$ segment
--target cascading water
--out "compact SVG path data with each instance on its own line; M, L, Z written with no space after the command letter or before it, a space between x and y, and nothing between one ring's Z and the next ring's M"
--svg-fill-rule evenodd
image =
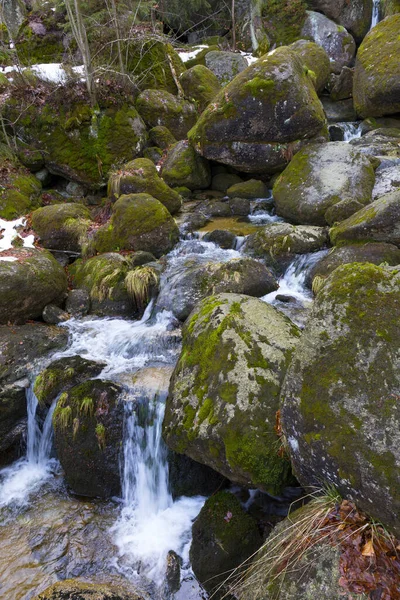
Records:
M362 130L361 123L354 122L341 122L336 124L343 130L343 141L348 142L354 139L359 139L362 135Z
M380 0L373 0L373 8L371 24L370 29L374 27L379 23L380 19Z

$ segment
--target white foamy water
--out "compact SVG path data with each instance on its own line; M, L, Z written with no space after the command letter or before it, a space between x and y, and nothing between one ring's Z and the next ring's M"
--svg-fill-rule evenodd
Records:
M3 219L0 219L0 252L10 249L13 247L12 243L15 239L19 239L23 241L23 247L28 248L34 248L34 237L35 236L31 235L24 237L21 236L18 231L24 227L26 222L25 218L21 218L11 221L7 221Z
M354 139L359 139L362 135L362 123L352 122L340 122L336 124L341 127L344 133L343 141L348 142Z
M380 0L373 0L373 10L371 23L370 30L374 27L379 23L380 19Z

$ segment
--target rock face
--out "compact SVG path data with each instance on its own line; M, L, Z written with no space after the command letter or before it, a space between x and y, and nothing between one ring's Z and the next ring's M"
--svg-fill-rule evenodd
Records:
M247 68L248 64L246 59L240 54L223 51L209 51L205 57L205 63L207 68L214 73L221 85L224 86L234 79L238 74Z
M193 539L190 549L190 558L193 570L197 578L207 591L211 593L226 579L228 572L237 567L250 556L260 547L262 540L255 520L245 512L237 498L229 492L219 492L207 500L193 525L192 530ZM221 598L226 590L222 589L214 597Z
M283 169L287 162L287 157L297 151L301 145L299 141L326 134L326 125L324 113L315 91L312 78L303 68L303 63L295 51L283 46L264 56L237 76L214 100L205 110L196 124L189 134L189 138L199 153L205 157L234 167L243 172L270 173Z
M150 195L160 201L172 215L180 210L182 203L182 198L177 192L171 189L159 175L155 166L151 160L144 158L139 158L124 165L123 169L111 174L108 184L108 194L112 199L116 199L120 196L126 194L134 194L145 193Z
M211 467L231 480L247 487L258 487L276 496L290 478L290 464L277 453L277 438L274 428L279 405L278 398L282 381L300 333L297 327L275 309L260 300L235 294L222 294L206 298L194 310L184 326L182 352L172 378L163 425L164 439L169 447Z
M94 249L101 253L116 250L126 250L150 252L158 258L172 249L179 239L179 230L173 218L163 204L148 194L132 194L121 196L113 206L113 214L109 223L98 230L92 242Z
M314 79L315 88L318 93L322 92L330 76L330 61L328 55L322 46L310 41L304 40L299 40L290 45L291 49L295 50L311 73L311 75Z
M338 268L331 274L317 294L313 310L287 373L281 396L283 401L282 415L284 432L289 444L293 464L300 483L307 486L323 481L334 485L343 496L354 500L357 505L398 535L399 531L398 513L400 508L399 431L400 408L398 400L400 390L398 341L400 333L400 276L397 268L384 268L369 264L352 263Z
M202 189L208 188L211 183L211 170L207 160L198 155L190 144L185 140L179 142L171 147L162 166L161 174L165 182L171 186L184 186L191 190Z
M223 476L204 464L194 461L185 455L176 453L170 450L168 454L169 487L174 499L183 496L194 496L198 495L209 496L226 487L230 483Z
M343 0L332 2L332 0L309 0L308 4L312 10L316 10L325 14L326 16L345 28L354 36L357 42L360 42L369 30L372 17L372 8L373 4L372 0L354 0L350 2Z
M119 457L121 447L123 420L123 407L120 399L121 389L113 383L94 379L71 388L59 397L53 417L54 437L57 454L64 471L66 481L75 494L91 497L110 497L120 492Z
M331 67L332 72L339 74L344 66L349 66L353 62L356 50L356 45L353 37L345 29L318 12L307 11L307 16L302 29L302 37L309 39L322 47L326 52L330 59Z
M400 51L400 41L399 37L400 23L400 13L387 18L372 29L362 42L357 54L353 90L354 103L357 113L363 118L373 116L377 117L400 112L400 64L398 58Z
M197 102L202 112L218 93L221 89L221 85L216 75L204 65L196 65L183 73L180 78L180 82L184 91L185 96L188 100Z
M0 323L5 324L9 322L22 323L28 320L41 317L43 309L49 303L60 304L67 296L67 280L65 272L60 265L49 252L35 249L14 249L11 255L12 261L0 260Z
M385 242L393 244L400 247L400 227L399 223L400 201L400 190L385 195L357 212L347 219L331 229L330 234L331 241L335 245L340 245L351 244L357 242Z
M0 218L8 220L14 219L22 216L31 210L40 206L39 197L41 190L41 184L36 177L30 173L20 164L7 145L0 143L0 171L1 175L0 194Z
M127 590L119 586L103 584L94 584L85 582L78 579L71 579L59 582L49 587L32 600L76 600L80 599L85 600L149 600L147 593L138 593Z
M360 153L345 142L333 142L325 144L310 146L299 151L276 181L273 190L277 214L290 221L297 224L324 225L343 220L370 202L375 181L374 169L369 159Z
M0 464L4 465L13 460L22 449L22 440L25 433L26 413L26 389L29 385L29 376L35 368L35 362L51 352L62 348L67 343L68 335L67 330L38 323L30 323L25 325L9 327L5 325L0 325Z
M137 108L140 114L148 126L153 127L160 125L167 127L177 140L186 139L188 130L189 131L196 121L196 110L194 105L187 101L174 96L168 92L160 90L151 89L143 91L138 97L137 102Z
M33 228L39 237L42 245L46 248L53 250L60 250L76 252L80 252L87 239L86 233L91 222L89 210L83 204L73 203L44 206L33 212L32 217L32 224Z
M277 289L279 284L271 272L262 264L255 260L247 258L231 259L224 263L208 263L204 264L194 263L192 268L186 268L183 274L181 271L172 274L170 278L164 282L159 296L157 300L157 309L162 310L170 310L181 322L186 319L199 301L207 296L222 293L232 293L260 297Z

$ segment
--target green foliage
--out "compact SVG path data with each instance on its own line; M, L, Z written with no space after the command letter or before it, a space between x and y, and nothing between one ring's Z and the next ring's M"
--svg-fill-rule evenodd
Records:
M221 24L226 24L229 20L229 11L227 6L217 0L192 0L183 2L180 0L164 0L161 7L158 11L161 19L173 29L180 33L185 33L197 28L214 29L216 23Z

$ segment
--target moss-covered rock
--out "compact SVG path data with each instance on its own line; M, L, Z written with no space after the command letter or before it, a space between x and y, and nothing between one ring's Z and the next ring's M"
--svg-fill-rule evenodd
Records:
M356 46L355 41L351 34L342 26L329 19L324 15L320 13L311 11L307 11L307 16L303 26L301 34L304 38L309 39L322 47L326 52L329 57L331 70L333 72L339 74L344 66L348 66L352 64L356 51Z
M144 158L140 158L128 163L120 170L111 174L108 183L108 195L114 200L122 195L130 194L145 193L150 195L160 201L172 215L180 210L182 203L182 198L177 192L171 189L159 175L154 163L148 159Z
M321 93L328 81L330 73L330 62L329 57L323 47L313 42L305 40L299 40L292 44L291 48L297 52L314 81L315 88L317 93Z
M184 91L186 97L189 101L198 103L200 111L203 111L218 93L221 89L221 85L217 77L210 69L203 65L196 65L183 73L180 78L180 82Z
M354 37L359 44L368 32L370 28L372 16L372 0L352 0L350 3L345 0L340 0L333 2L330 0L308 0L308 4L311 9L321 12L341 26L348 30Z
M1 93L5 92L10 85L10 82L8 78L2 73L0 73L0 91Z
M92 108L87 104L79 103L54 105L50 98L44 105L31 103L25 106L16 100L7 103L6 116L15 123L14 128L17 136L25 140L30 146L43 151L46 166L50 172L91 188L98 188L102 186L112 165L129 161L140 155L147 141L146 126L133 106L111 107L104 110Z
M246 59L241 54L225 51L210 51L205 56L205 65L217 78L220 84L224 87L231 81L241 72L247 68L248 64Z
M208 161L197 154L193 148L186 140L182 140L170 148L162 166L161 175L167 184L171 186L184 186L191 190L209 188L211 181L211 170Z
M0 143L0 218L11 220L23 216L31 210L40 206L40 202L39 198L42 187L40 182L26 169L22 165L6 145Z
M56 29L56 24L51 22L49 30L45 25L38 15L31 20L29 20L21 27L15 40L15 45L18 55L18 59L22 65L29 66L36 64L51 63L58 63L62 62L65 50L63 42L63 33L60 29Z
M238 184L243 183L242 179L239 175L232 173L227 173L223 172L215 174L212 178L211 189L217 191L222 192L222 194L226 194L227 190L234 185Z
M149 138L152 143L156 146L164 150L177 142L176 138L174 137L167 127L160 125L161 126L156 126L149 130Z
M134 592L118 585L114 585L89 583L76 579L69 579L55 583L47 588L32 600L150 600L146 592Z
M268 192L266 185L261 180L252 179L248 180L248 181L231 185L226 191L227 195L232 198L244 198L251 199L264 198L267 196Z
M326 121L321 104L316 94L312 77L295 51L287 47L282 47L261 58L242 72L216 96L213 102L207 107L194 127L189 133L189 139L201 155L236 168L240 171L260 173L273 173L283 169L289 159L300 147L304 140L326 134Z
M360 209L372 200L372 192L375 181L374 169L369 159L345 142L330 142L330 143L306 147L299 151L276 181L273 190L277 214L290 221L298 224L323 225L343 220Z
M0 252L0 323L6 323L11 322L22 323L28 320L41 317L43 309L48 303L59 304L66 298L67 290L67 279L64 271L60 265L49 252L36 249L21 249L6 251L6 256Z
M206 66L205 58L208 53L212 51L219 51L220 47L216 44L212 44L207 46L196 53L194 57L185 62L185 66L189 69L197 65ZM193 48L197 49L197 45Z
M206 465L194 461L184 454L179 454L169 449L168 456L168 465L169 485L171 493L174 498L178 498L182 496L188 496L190 497L200 495L205 496L209 496L226 487L229 483L227 479Z
M60 250L76 252L80 252L87 242L87 232L91 223L90 211L84 205L76 203L68 203L45 206L33 212L32 217L32 226L39 237L42 245L46 248L53 250Z
M331 242L335 245L353 244L356 242L385 242L400 246L400 233L398 225L399 221L400 201L400 191L396 191L385 195L360 210L334 227L330 231L330 236Z
M290 44L301 37L301 29L304 23L306 16L306 2L303 0L252 0L251 5L252 29L261 48L265 43L258 30L264 30L269 42L272 47L286 45ZM257 21L257 12L260 11L262 27ZM257 55L260 56L259 47L257 47ZM269 48L265 48L264 52L267 52Z
M352 263L337 268L326 281L318 293L313 308L285 379L281 397L283 401L282 418L283 431L289 444L293 465L301 483L307 485L324 482L331 484L345 497L350 498L362 509L397 534L399 530L398 512L400 508L399 429L400 409L398 398L400 391L398 342L400 333L400 276L398 267L381 267L369 264Z
M191 266L187 264L183 273L181 266L174 271L170 272L168 279L164 280L163 285L157 300L158 309L171 311L179 320L184 321L189 315L199 301L208 296L223 293L245 294L249 296L260 297L277 289L278 283L274 276L263 264L256 260L248 258L242 258L231 260L223 263L213 262L206 263L193 261Z
M279 273L286 268L294 258L296 254L303 254L316 251L323 248L327 245L329 240L326 228L311 226L294 226L287 223L271 223L248 236L243 249L244 253L264 260L266 264Z
M207 500L192 527L192 541L190 549L190 559L193 570L197 578L207 591L211 593L216 590L226 578L228 573L240 565L260 547L262 539L257 527L256 521L243 509L239 500L231 493L222 491L217 493ZM226 588L217 591L214 598L223 598Z
M384 18L396 14L400 13L400 0L383 0L382 5L382 10L383 16Z
M298 328L274 308L260 300L235 294L222 294L204 299L191 314L184 326L182 352L172 378L163 425L164 439L169 447L211 467L231 480L247 487L258 487L276 496L291 479L290 465L279 451L279 442L274 427L279 406L278 397L284 376L300 334Z
M66 357L54 361L39 374L36 379L34 385L34 392L40 404L50 406L57 395L64 391L99 375L105 365L104 364L85 359L79 356L74 356L70 357Z
M353 94L355 108L360 117L376 117L400 112L400 64L398 58L400 51L400 14L396 14L384 20L371 30L362 43L357 54L354 79Z
M163 204L148 194L131 194L121 196L113 206L113 212L110 222L97 230L91 243L94 250L100 253L124 250L151 252L157 258L169 252L179 240L179 230L173 218Z
M74 493L84 496L95 497L108 497L118 494L120 490L119 461L123 426L123 406L120 400L121 388L113 383L94 379L73 387L60 395L53 416L54 438L58 457L63 468L66 481Z
M138 96L136 104L138 111L148 126L153 127L160 125L167 127L177 140L185 139L189 131L196 121L197 116L195 106L186 100L177 97L165 91L159 90L149 89L144 91Z

